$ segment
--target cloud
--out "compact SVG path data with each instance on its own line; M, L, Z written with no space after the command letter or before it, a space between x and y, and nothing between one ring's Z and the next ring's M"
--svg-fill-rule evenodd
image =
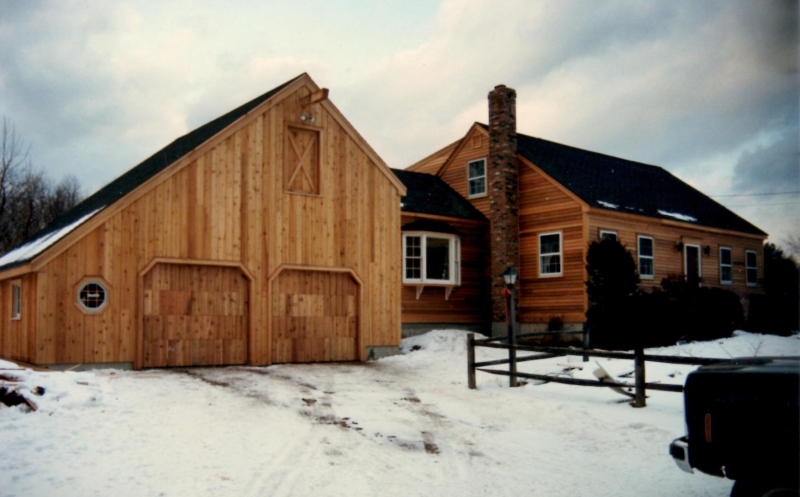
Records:
M800 147L796 130L787 130L773 142L767 145L748 150L742 153L734 169L733 187L736 192L745 193L756 193L790 191L797 191L800 186L800 167L798 161L800 157Z

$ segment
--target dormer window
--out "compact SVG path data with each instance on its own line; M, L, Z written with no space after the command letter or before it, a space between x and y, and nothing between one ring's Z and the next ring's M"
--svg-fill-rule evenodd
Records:
M474 197L481 196L486 194L486 161L484 158L468 162L468 197Z

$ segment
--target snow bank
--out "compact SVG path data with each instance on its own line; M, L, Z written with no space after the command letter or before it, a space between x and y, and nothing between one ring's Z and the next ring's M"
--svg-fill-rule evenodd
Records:
M695 222L698 220L691 216L684 214L665 211L658 209L658 213L664 216L671 217L677 219L681 221L691 222Z

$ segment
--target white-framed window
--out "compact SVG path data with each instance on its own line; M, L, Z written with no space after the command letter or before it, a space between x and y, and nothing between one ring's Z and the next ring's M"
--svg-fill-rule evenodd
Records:
M78 287L77 298L78 305L85 311L90 312L98 312L107 304L108 298L108 290L104 284L97 280L86 280Z
M617 233L616 231L600 229L599 232L599 238L601 241L605 239L617 240Z
M729 247L720 247L719 251L720 269L720 283L724 285L731 285L733 281L732 249Z
M745 254L746 256L746 282L747 286L757 286L758 280L757 251L747 250Z
M654 241L652 237L639 235L638 238L638 269L640 278L649 279L653 279L654 275Z
M434 285L460 285L460 242L457 236L449 234L421 232L403 232L403 283Z
M11 318L13 320L21 320L21 300L22 296L21 291L21 282L16 281L11 284L12 293Z
M552 232L539 234L539 273L540 277L554 277L563 275L562 252L562 232Z
M468 162L467 166L468 178L468 197L473 197L485 195L487 190L486 185L486 159L479 159Z

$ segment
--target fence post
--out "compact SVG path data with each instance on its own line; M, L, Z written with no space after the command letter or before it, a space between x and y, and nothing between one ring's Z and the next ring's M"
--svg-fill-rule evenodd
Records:
M635 375L635 395L633 403L633 407L638 408L646 407L645 382L645 369L644 352L642 346L636 346L634 353Z
M468 369L468 389L476 389L476 379L475 358L474 333L468 333L467 363Z

